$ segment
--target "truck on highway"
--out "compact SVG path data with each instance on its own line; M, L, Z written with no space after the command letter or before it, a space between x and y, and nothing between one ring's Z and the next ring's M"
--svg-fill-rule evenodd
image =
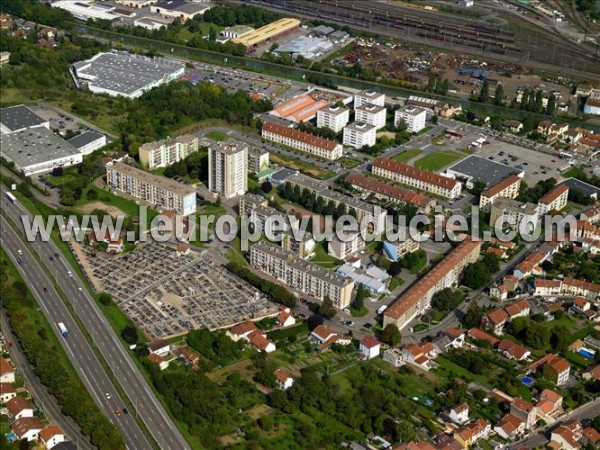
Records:
M63 323L62 322L58 322L57 325L63 337L66 338L69 336L69 333L67 329Z
M15 196L10 192L6 192L5 195L7 199L11 204L15 204L16 200L17 200Z
M381 315L388 307L387 305L382 305L379 309L378 307L377 314Z

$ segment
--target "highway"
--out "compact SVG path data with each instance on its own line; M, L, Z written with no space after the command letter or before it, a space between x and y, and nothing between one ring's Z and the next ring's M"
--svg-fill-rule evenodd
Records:
M0 217L0 222L2 229L1 244L19 271L24 280L36 299L48 321L53 325L54 330L76 370L79 376L94 400L109 419L113 423L122 431L127 447L131 449L151 449L152 447L139 427L131 414L123 414L118 418L114 410L124 408L124 403L111 380L100 363L95 354L50 280L35 258L31 247L23 242L20 236L4 217ZM7 213L20 214L20 205L10 205L3 199L2 210ZM55 324L63 322L69 333L68 338L63 338ZM22 261L22 266L17 263L17 257Z
M85 285L77 276L75 271L63 257L55 257L61 253L52 241L42 243L39 237L36 241L28 244L46 264L55 279L60 285L66 296L110 368L112 374L117 380L142 420L158 444L161 449L185 450L191 448L154 394L152 390L117 336L95 301L87 291ZM22 227L21 215L32 216L19 205L10 205L2 191L2 208L12 221ZM144 440L130 447L137 449L150 448L150 444ZM43 272L36 261L29 264L35 268L35 273L41 276ZM133 421L131 416L122 415L117 421ZM122 408L125 404L121 403L111 407L110 411L116 408ZM52 283L44 276L47 285ZM70 324L75 325L69 315ZM117 419L112 411L113 420ZM38 282L37 289L42 285ZM67 322L63 321L68 328Z

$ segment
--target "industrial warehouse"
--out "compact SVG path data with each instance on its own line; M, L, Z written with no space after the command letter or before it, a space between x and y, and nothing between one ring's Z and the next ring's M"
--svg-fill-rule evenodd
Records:
M71 72L77 87L87 87L92 92L98 94L107 94L114 97L121 96L132 98L140 97L145 91L174 80L183 75L185 68L182 63L162 58L153 58L131 54L126 52L108 52L98 54L88 60L77 62L71 66Z

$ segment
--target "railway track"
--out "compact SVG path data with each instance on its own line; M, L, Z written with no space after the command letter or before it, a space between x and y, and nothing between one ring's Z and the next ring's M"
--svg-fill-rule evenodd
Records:
M450 49L454 51L481 55L491 60L519 63L543 70L556 71L578 78L600 79L600 61L597 54L588 47L580 47L566 40L557 32L552 32L542 25L514 14L509 14L510 18L525 24L525 32L518 29L513 31L476 20L438 12L420 11L394 4L374 2L359 2L351 0L325 0L310 2L295 0L249 0L253 3L277 10L291 11L292 15L346 24L352 27L423 44ZM226 0L232 3L238 3L234 0Z

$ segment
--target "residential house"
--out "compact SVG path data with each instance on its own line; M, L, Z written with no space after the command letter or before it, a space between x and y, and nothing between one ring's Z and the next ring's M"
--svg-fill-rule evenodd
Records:
M401 350L396 348L392 348L387 350L383 353L383 360L391 364L395 367L399 367L405 364L404 356Z
M562 280L556 280L536 279L535 282L535 292L534 292L536 296L544 296L542 297L560 295L562 290Z
M509 316L509 321L514 319L518 317L524 317L530 314L530 308L529 304L526 300L520 299L509 305L505 306L505 310Z
M450 327L443 333L451 339L451 345L455 348L460 348L464 345L465 339L465 333L464 331L454 327Z
M365 360L371 359L379 356L380 352L381 345L379 341L373 336L367 335L360 340L359 346L359 350L360 354L359 358Z
M455 440L459 442L463 449L468 449L480 439L483 439L487 437L491 431L491 424L486 420L480 418L457 429L454 434Z
M29 442L36 440L38 437L40 432L44 427L43 423L41 422L39 418L30 416L32 417L22 417L14 421L11 425L11 429L16 436L17 436L19 440L26 440Z
M277 316L276 321L276 322L279 327L288 327L293 325L297 322L296 321L291 312L289 308L282 308Z
M0 355L0 383L14 383L16 378L15 377L15 371L13 367Z
M549 415L556 412L561 410L562 408L563 397L554 391L549 389L544 389L539 396L536 406L539 415Z
M63 430L59 426L55 424L49 424L44 427L39 433L39 437L47 450L50 450L54 447L60 443L65 441L65 434Z
M159 367L160 371L167 369L169 365L169 361L167 361L164 357L159 355L155 353L150 353L148 356L148 360L152 363Z
M492 286L490 289L490 297L497 300L502 301L506 301L508 298L509 288L503 283Z
M276 381L277 388L282 390L286 390L293 386L294 380L284 369L279 368L274 372Z
M196 353L192 351L189 347L183 346L178 348L178 349L174 351L174 355L179 359L187 363L197 366L200 360L200 356Z
M502 334L505 326L509 321L509 316L504 308L497 308L486 313L482 318L481 324L484 329L491 331L496 334Z
M262 352L269 353L276 351L276 345L268 339L267 340L266 333L262 330L256 329L249 334L247 339L257 350Z
M462 403L449 409L445 414L455 423L461 425L467 423L469 420L469 405L466 403Z
M556 354L549 354L538 360L527 367L527 373L534 372L541 370L544 377L555 383L558 387L566 383L570 374L570 366L567 361Z
M437 352L434 345L431 343L426 343L422 344L408 344L403 346L401 350L405 362L416 365L423 369L428 371L433 366L432 362L437 356Z
M510 413L525 423L525 429L532 429L535 424L537 415L535 406L529 402L519 397L513 398L510 408Z
M231 328L227 331L227 335L235 342L241 339L246 339L250 333L256 330L257 328L253 321L247 321L241 322L237 324Z
M597 364L597 365L590 369L582 373L582 378L587 381L595 381L600 380L600 364Z
M29 417L33 417L35 412L33 405L28 401L22 397L16 396L10 400L6 403L6 407L10 416L15 420L20 418Z
M560 450L578 450L583 446L578 442L582 435L582 428L579 421L570 421L552 430L550 439L551 443L555 443Z
M469 337L475 340L488 342L492 347L496 347L499 344L500 340L491 335L477 328L471 328L467 333Z
M150 353L163 357L167 355L171 351L171 346L169 342L163 339L158 339L153 341L148 344L148 349Z
M0 403L4 404L6 403L17 395L16 390L12 384L10 383L0 383Z
M597 448L598 445L600 445L600 433L594 427L588 427L583 430L582 435L581 442L587 445L592 446L592 448Z
M506 358L511 359L518 361L521 361L526 359L530 356L531 352L525 348L507 339L503 339L498 345L498 349Z
M502 417L498 424L494 427L494 431L500 436L505 439L512 440L516 440L519 435L525 431L525 423L515 415L509 413Z

